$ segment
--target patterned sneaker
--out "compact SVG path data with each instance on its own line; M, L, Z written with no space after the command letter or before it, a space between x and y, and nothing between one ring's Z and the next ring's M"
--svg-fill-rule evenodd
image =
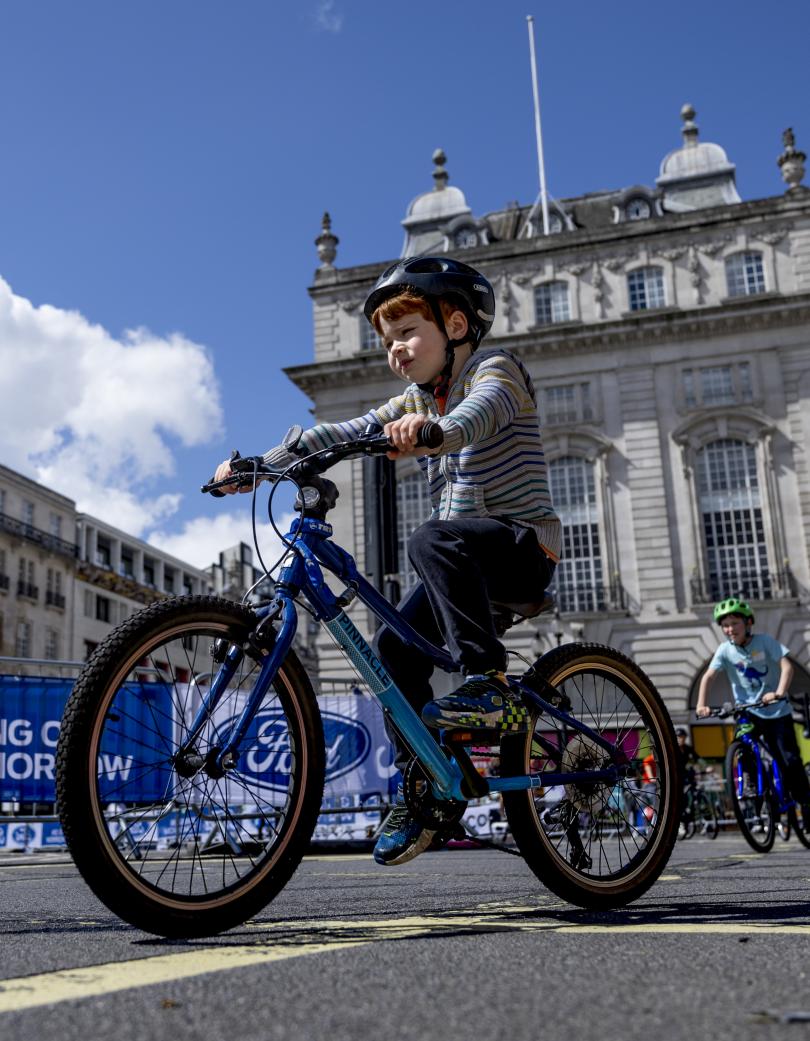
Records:
M400 790L393 808L384 825L373 851L374 860L381 865L399 865L407 862L428 849L436 833L415 820L410 814Z
M484 674L470 676L454 693L428 703L423 710L422 719L426 725L436 728L472 730L495 730L503 732L522 732L528 729L530 720L529 713L517 696L510 691L505 674L496 670L490 670Z

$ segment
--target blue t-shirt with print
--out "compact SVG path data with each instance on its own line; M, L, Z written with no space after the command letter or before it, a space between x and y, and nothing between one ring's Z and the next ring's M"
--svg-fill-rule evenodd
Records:
M753 703L763 694L777 689L781 677L780 662L789 652L787 648L771 636L763 634L754 634L746 645L741 647L728 640L718 648L709 667L717 671L724 671L730 682L736 703L740 705ZM788 698L751 711L755 714L767 719L792 714Z

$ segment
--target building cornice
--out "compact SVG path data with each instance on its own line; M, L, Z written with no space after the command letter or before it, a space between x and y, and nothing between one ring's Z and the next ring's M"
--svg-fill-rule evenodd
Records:
M511 268L519 267L532 257L547 259L567 255L620 249L656 248L656 240L675 238L686 246L694 236L698 241L706 234L734 230L772 221L778 224L786 220L793 222L802 215L810 216L810 190L739 203L606 226L596 229L582 229L526 239L505 239L462 251L465 261L484 268L506 264ZM319 268L308 291L314 299L344 300L353 293L364 293L384 268L399 258L389 258L373 263L343 268Z
M524 360L565 355L610 351L694 339L746 334L756 331L810 324L810 293L785 295L771 294L741 298L714 306L689 309L668 308L654 311L641 311L625 315L621 319L580 324L566 323L564 330L549 326L487 339L487 347L511 349ZM315 363L284 368L284 372L298 388L311 397L324 390L391 379L385 353L381 350Z

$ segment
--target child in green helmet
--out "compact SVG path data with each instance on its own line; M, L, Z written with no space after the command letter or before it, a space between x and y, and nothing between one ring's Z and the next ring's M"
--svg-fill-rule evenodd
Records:
M696 713L699 718L709 715L708 693L718 673L722 671L727 675L737 705L746 705L761 701L762 705L749 710L750 719L755 723L757 736L761 737L778 764L792 796L802 807L802 818L810 825L810 786L801 758L796 738L788 692L794 669L788 658L789 649L767 634L753 633L754 614L748 603L736 598L727 598L714 607L714 621L720 625L727 641L718 648L700 683Z

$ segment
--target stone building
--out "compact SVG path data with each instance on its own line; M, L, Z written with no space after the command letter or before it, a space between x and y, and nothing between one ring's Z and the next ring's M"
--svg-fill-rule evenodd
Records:
M76 560L76 509L73 501L5 467L0 465L0 655L20 657L57 659L69 656L72 650Z
M636 660L654 678L676 721L688 719L699 679L720 635L711 622L711 604L722 596L741 593L753 601L759 626L788 645L801 683L809 690L810 620L807 610L810 582L810 193L802 184L805 158L787 130L778 163L788 189L765 199L741 200L735 185L735 168L720 145L700 141L693 108L683 107L682 143L663 159L654 186L639 184L550 203L548 236L538 207L515 206L475 218L460 189L449 186L443 152L434 153L434 185L408 206L402 255L450 252L482 270L495 286L499 310L486 346L509 348L527 365L535 381L554 500L565 529L565 555L556 575L557 614L511 630L509 648L530 658L562 641L578 638L612 645ZM391 257L348 268L336 266L338 240L326 215L317 243L321 263L310 290L314 315L314 361L285 371L311 399L318 422L354 417L391 396L399 387L362 312L362 301ZM338 539L365 565L363 465L352 460L331 472L342 493L332 517ZM414 463L403 461L397 477L400 544L428 511L426 490ZM337 675L342 663L326 643L320 650L322 669ZM400 552L401 584L414 580ZM362 628L365 612L354 604L353 617Z
M21 658L72 661L82 661L115 626L145 605L171 594L208 592L211 587L209 575L87 514L77 513L74 501L6 467L0 465L0 655Z

